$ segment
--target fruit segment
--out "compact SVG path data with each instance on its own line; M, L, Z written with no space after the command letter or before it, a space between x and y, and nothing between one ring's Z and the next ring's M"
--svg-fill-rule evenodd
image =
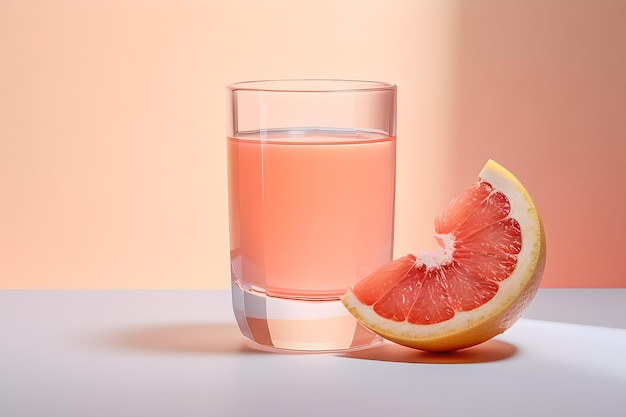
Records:
M397 286L399 282L405 279L409 271L416 263L416 257L411 254L393 261L379 268L367 278L358 285L354 287L354 291L358 292L358 296L360 300L367 305L371 305L381 299L391 290Z

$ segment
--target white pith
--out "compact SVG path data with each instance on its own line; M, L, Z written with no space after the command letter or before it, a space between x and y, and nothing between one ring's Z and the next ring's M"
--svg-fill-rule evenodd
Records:
M416 256L417 257L416 264L423 264L428 268L437 267L453 260L454 246L455 242L454 237L450 234L436 234L435 239L439 242L440 249L432 251L419 251Z
M515 218L519 223L521 230L522 244L515 269L509 277L499 283L499 290L491 300L476 309L465 312L458 312L449 320L437 324L421 325L405 322L398 322L384 318L375 313L372 307L362 304L350 290L343 298L345 305L364 323L374 331L407 340L416 339L435 339L452 333L456 333L475 326L504 310L514 303L526 287L534 272L539 256L542 241L541 225L537 211L529 195L522 185L507 171L496 163L489 160L479 175L480 179L490 183L496 191L500 191L509 199L511 210L509 217ZM421 252L417 254L417 262L433 267L441 264L452 258L454 241L451 235L437 235L436 238L441 242L442 250L437 252Z

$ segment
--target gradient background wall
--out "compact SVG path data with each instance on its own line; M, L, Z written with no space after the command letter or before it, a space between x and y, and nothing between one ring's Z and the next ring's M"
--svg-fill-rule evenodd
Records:
M280 0L1 0L0 5L0 288L225 288L229 286L225 146L225 85L234 81L270 78L315 77L370 79L395 82L399 87L396 255L432 246L432 218L454 195L475 178L487 158L493 158L512 170L527 186L542 212L549 244L543 287L625 287L626 277L618 262L624 256L626 159L626 2L618 0L432 0L306 1Z

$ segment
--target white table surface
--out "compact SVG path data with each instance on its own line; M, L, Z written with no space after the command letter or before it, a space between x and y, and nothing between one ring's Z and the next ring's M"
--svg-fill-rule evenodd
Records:
M297 416L509 416L626 416L626 289L542 289L522 320L504 334L481 345L452 354L429 354L387 343L371 349L345 354L273 354L252 350L239 333L231 311L229 290L181 291L0 291L0 417L42 416L121 417Z

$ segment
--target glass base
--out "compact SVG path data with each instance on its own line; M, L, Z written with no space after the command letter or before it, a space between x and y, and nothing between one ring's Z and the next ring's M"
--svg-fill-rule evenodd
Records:
M233 309L241 332L263 350L281 351L320 352L352 351L367 348L382 341L380 337L362 326L345 308L339 299L326 300L320 301L279 298L256 292L244 290L233 282L232 287Z

